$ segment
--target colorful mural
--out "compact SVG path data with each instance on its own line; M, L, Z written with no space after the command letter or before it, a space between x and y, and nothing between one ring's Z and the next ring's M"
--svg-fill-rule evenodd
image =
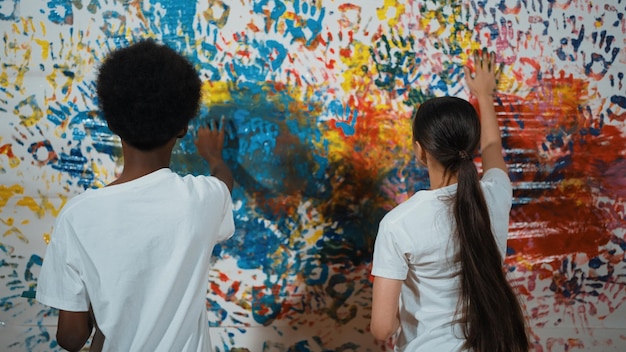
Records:
M626 197L626 1L620 0L353 1L306 0L170 0L11 0L0 2L0 328L0 349L8 351L59 351L54 338L56 312L33 300L40 265L55 217L68 199L88 188L105 186L120 170L120 146L99 115L93 80L98 64L110 50L143 38L156 38L185 54L197 67L203 79L203 104L195 125L214 115L228 117L226 160L232 165L237 182L233 195L237 230L234 237L216 248L214 268L206 298L216 351L390 351L393 342L375 342L368 332L371 294L369 267L378 222L387 211L419 189L428 187L426 171L414 163L410 141L410 118L413 108L430 96L451 95L467 97L462 70L470 51L483 47L497 52L497 60L505 64L496 106L501 121L515 195L506 265L527 309L537 351L616 351L626 349L626 224L624 220ZM181 173L205 174L209 168L196 154L189 135L176 148L171 168Z

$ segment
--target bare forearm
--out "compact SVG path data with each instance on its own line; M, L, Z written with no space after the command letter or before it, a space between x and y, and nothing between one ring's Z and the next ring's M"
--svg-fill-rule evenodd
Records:
M370 324L370 330L373 336L379 340L385 340L394 335L400 326L400 322L398 310L398 305L402 284L401 280L388 279L383 277L375 277L374 281L372 305L372 316Z
M477 96L481 117L481 140L480 145L482 158L483 170L487 170L493 168L499 168L507 172L506 164L502 155L502 143L501 134L494 106L493 95L483 95Z
M494 145L501 148L501 144L502 146L499 124L497 120L496 113L494 108L493 97L492 95L484 95L476 97L478 101L481 121L481 140L480 142L481 150L489 146Z
M232 172L228 166L223 159L219 158L208 158L206 159L209 164L211 175L219 179L225 183L231 192L233 188L234 184L234 180Z
M389 325L383 326L376 324L370 324L370 329L372 334L377 340L384 341L390 338L395 335L398 330L400 326L400 320L397 314L392 320Z

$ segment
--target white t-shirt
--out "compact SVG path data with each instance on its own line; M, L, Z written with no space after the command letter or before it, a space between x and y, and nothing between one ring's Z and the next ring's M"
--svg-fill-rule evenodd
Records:
M456 222L447 198L456 191L457 183L440 189L420 191L388 213L381 221L374 249L372 275L391 279L404 280L401 291L400 308L401 331L396 344L396 351L457 351L461 349L464 342L462 331L459 325L453 322L459 296L459 281L460 263L453 263L455 248L453 240L453 231ZM481 181L482 188L489 210L496 241L503 258L505 254L510 211L512 202L512 187L507 174L499 168L493 168L486 171Z
M50 243L47 249L39 279L36 297L43 304L66 311L87 311L91 303L99 327L105 336L104 351L207 351L211 348L205 302L207 290L210 259L215 243L229 238L234 232L232 201L228 188L223 182L212 176L180 176L167 169L161 169L136 180L95 190L88 190L69 201L58 216Z

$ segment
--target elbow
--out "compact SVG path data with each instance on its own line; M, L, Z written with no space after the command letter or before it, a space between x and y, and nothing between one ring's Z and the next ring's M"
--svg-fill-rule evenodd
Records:
M71 352L74 351L79 351L85 344L88 338L89 337L85 338L77 334L73 334L61 333L57 330L56 339L59 346L66 350Z
M370 327L370 331L373 336L376 340L385 341L394 335L397 330L398 326L394 324L395 325L385 324L376 324L375 322L371 322Z

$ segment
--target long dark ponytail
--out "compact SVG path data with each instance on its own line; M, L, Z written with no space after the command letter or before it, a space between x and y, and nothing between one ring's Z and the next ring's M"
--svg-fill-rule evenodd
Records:
M456 242L458 250L457 260L461 262L460 285L460 296L457 308L465 339L464 348L479 352L486 351L492 352L505 351L520 352L529 350L529 343L524 316L518 299L506 278L502 264L503 260L493 234L487 205L479 181L479 175L471 157L477 149L480 139L480 122L476 112L471 104L463 99L452 97L433 98L422 104L415 114L413 124L413 139L445 168L444 178L457 175L457 192L451 199L451 205L456 223Z

